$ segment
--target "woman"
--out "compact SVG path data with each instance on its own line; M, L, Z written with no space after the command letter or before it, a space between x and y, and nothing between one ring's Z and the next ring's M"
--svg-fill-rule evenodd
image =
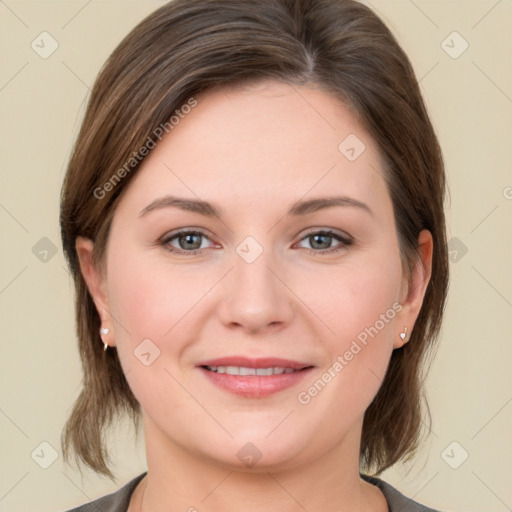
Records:
M144 425L148 470L115 493L74 510L135 511L184 510L323 510L342 511L431 510L403 496L376 475L414 452L420 435L422 364L437 339L446 297L448 270L443 203L445 180L441 152L408 59L383 23L366 7L352 0L267 0L249 3L232 0L176 0L161 7L138 25L113 52L96 81L63 186L61 216L63 243L77 289L77 328L85 383L63 433L63 450L101 474L112 476L102 431L123 411Z

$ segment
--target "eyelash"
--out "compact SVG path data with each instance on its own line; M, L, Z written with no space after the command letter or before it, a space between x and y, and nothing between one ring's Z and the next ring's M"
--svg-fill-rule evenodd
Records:
M306 234L301 240L301 241L315 235L322 235L331 237L336 239L341 243L329 249L322 250L320 249L305 249L320 255L332 254L339 252L345 248L353 245L353 239L349 237L344 237L331 230L326 230L312 231ZM190 256L199 254L206 249L196 249L189 251L178 249L169 245L171 241L184 235L198 235L208 239L208 236L200 231L190 230L184 230L169 234L161 240L161 245L165 247L170 252Z

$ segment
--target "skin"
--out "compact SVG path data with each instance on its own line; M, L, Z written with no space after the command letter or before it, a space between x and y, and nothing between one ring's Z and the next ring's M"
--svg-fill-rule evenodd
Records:
M111 330L103 339L117 349L126 377L143 410L148 472L131 499L130 511L182 511L189 510L212 511L387 511L382 492L359 478L359 453L363 414L378 390L393 351L408 341L399 337L405 325L412 332L431 273L432 238L428 230L419 234L419 260L409 283L403 274L392 204L384 179L380 157L375 144L348 108L317 86L292 86L272 81L262 81L245 86L211 91L197 97L198 104L149 155L124 193L114 217L102 268L93 266L93 242L79 237L76 244L83 272L104 326ZM212 384L195 366L199 361L228 355L273 356L314 364L312 372L302 383L265 398L249 398L233 395ZM361 331L374 324L396 302L402 308L308 404L298 403L297 394L309 388L351 345ZM139 216L146 206L167 194L212 202L223 211L220 219L167 206ZM352 206L335 206L297 217L285 214L294 202L337 193L365 203L372 212ZM203 251L192 256L169 252L168 247L185 252L188 246L176 237L165 245L160 239L178 229L201 230L206 234L191 241ZM337 147L350 134L356 134L367 148L355 161L349 161ZM142 340L149 338L160 350L160 356L147 367L132 354ZM235 250L247 236L252 236L264 251L249 264ZM262 453L259 461L250 468L236 455L250 441ZM354 243L345 247L334 237L316 241L309 234L327 229L353 237ZM321 252L340 245L341 251L325 255Z

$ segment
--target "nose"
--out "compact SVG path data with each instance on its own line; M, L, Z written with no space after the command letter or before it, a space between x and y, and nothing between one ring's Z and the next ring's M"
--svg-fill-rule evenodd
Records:
M233 268L226 277L223 286L223 298L217 311L223 324L229 328L237 328L248 334L271 332L281 330L292 322L294 314L293 294L286 280L275 261L270 250L264 250L255 261L249 262L235 252L233 260Z

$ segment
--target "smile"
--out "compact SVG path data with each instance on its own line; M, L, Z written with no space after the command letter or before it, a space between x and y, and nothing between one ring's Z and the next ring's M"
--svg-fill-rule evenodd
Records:
M292 368L284 367L255 368L248 367L226 366L209 366L205 365L204 367L208 370L214 372L231 375L250 376L255 376L253 375L261 376L280 375L284 373L288 374L293 373L301 370L296 370Z
M265 398L284 390L298 385L315 367L302 362L278 358L249 358L242 356L232 356L203 361L195 367L207 378L206 382L225 392L246 398L257 399Z

